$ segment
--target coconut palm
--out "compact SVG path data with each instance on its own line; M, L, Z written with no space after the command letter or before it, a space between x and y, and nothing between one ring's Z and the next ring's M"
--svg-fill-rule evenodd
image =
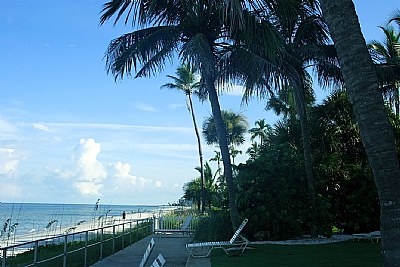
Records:
M245 140L245 135L248 125L247 118L242 114L233 112L233 111L222 110L222 117L227 133L227 140L229 146L237 146L243 144ZM210 144L218 145L219 141L219 137L216 131L216 121L213 115L212 115L206 119L203 124L203 135L207 144L212 145Z
M313 1L289 0L285 1L259 1L264 3L264 14L260 14L260 21L266 20L265 24L269 23L275 26L276 32L281 41L281 48L277 54L272 55L262 50L269 46L256 35L249 39L239 37L238 42L243 44L242 49L238 49L235 56L247 59L248 63L239 65L231 64L232 76L239 72L247 88L244 97L246 102L253 95L263 96L274 95L274 91L291 90L293 96L298 118L301 126L301 133L303 145L304 165L311 209L312 220L310 229L312 236L316 237L317 204L316 206L313 166L311 155L310 140L306 105L308 95L312 95L313 90L312 86L313 82L308 70L313 69L317 74L320 85L325 86L340 80L340 72L335 57L335 51L328 34L327 28L321 15L318 11L318 7L314 5ZM239 60L232 60L233 63Z
M209 208L210 210L211 208L211 204L213 199L216 192L216 186L215 182L216 178L213 174L212 170L208 162L206 162L204 168L203 166L204 170L205 183L204 183L206 191L206 203ZM201 168L200 167L196 167L195 169L200 172L201 172Z
M179 90L184 92L187 98L187 108L191 114L194 128L197 140L199 158L200 162L200 169L201 177L200 177L202 197L202 212L204 212L205 206L205 198L204 177L203 156L201 144L201 140L196 121L192 98L193 94L197 95L201 100L205 100L204 92L199 92L200 84L196 79L194 70L187 64L183 64L182 66L178 68L176 72L176 76L166 75L170 78L175 82L165 84L160 88L166 88Z
M251 135L251 140L253 141L257 138L259 138L261 147L265 142L265 141L268 135L272 130L271 126L266 123L265 120L266 119L260 119L255 122L255 127L250 129L249 132Z
M375 64L378 64L378 67L383 67L383 74L387 74L385 76L379 75L385 80L380 82L383 83L383 91L384 95L388 98L389 105L395 109L395 114L399 116L400 108L399 91L400 83L400 79L396 79L393 75L388 75L388 71L391 67L396 65L400 66L400 33L396 32L393 26L389 25L386 27L380 27L384 34L385 38L383 42L379 42L378 40L372 40L368 45L369 50L373 60ZM388 77L385 79L383 78Z
M353 1L349 0L320 0L322 11L330 30L331 35L335 44L343 76L356 119L359 125L362 140L374 177L378 192L381 209L381 254L383 258L383 266L399 266L400 258L400 247L397 242L400 238L399 224L400 218L400 168L393 133L379 88L378 78L363 37Z
M184 199L195 202L197 206L198 211L200 211L201 207L201 184L200 179L194 179L184 184L183 188L184 194Z
M168 0L164 1L150 0L111 0L103 5L100 23L101 25L115 16L115 23L122 20L126 23L131 22L133 26L139 26L137 30L123 35L111 41L105 55L107 69L117 80L129 76L140 77L149 76L163 70L165 62L173 60L177 57L182 62L189 63L198 69L202 79L202 85L207 91L213 115L215 119L215 125L224 166L225 177L227 182L229 201L229 209L233 228L236 229L239 222L236 201L236 196L232 173L226 130L223 123L216 85L223 84L220 78L221 59L225 56L230 43L229 41L230 25L221 19L227 14L225 0L213 1L194 0L180 1Z
M389 21L389 23L394 22L396 22L398 25L400 29L400 9L397 9L393 14L392 18Z

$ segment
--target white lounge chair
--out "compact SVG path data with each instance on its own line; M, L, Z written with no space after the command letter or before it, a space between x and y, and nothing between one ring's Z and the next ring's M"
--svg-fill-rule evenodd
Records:
M224 241L208 242L192 243L186 244L186 247L192 257L208 257L213 249L218 248L222 248L225 252L225 253L229 254L229 250L233 247L238 246L238 248L236 248L242 252L244 252L249 242L246 238L241 235L240 234L243 229L247 223L249 219L245 219L242 223L237 229L233 236L232 237L229 241ZM207 248L207 251L204 253L195 253L195 248ZM239 241L235 240L239 237L242 239Z
M162 255L163 254L159 254L157 258L154 261L151 266L152 267L163 267L165 265L166 261Z
M146 263L154 247L155 243L153 238L152 237L146 249L141 262L139 266L139 267L143 267Z
M375 239L377 243L380 240L381 236L380 231L372 231L374 232L366 233L354 234L352 235L353 239L353 241L356 240L358 241L362 239L368 239L373 243Z

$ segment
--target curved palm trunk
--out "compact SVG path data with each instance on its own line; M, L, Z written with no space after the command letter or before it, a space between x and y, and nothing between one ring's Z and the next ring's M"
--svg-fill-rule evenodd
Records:
M227 185L229 206L231 221L234 232L239 225L239 219L236 201L236 192L233 179L232 167L230 159L229 147L228 146L226 129L222 117L218 97L214 83L215 79L205 78L206 80L207 89L214 119L217 134L224 168L224 174L226 181Z
M192 104L191 94L188 94L189 104L194 127L198 145L198 150L200 162L201 182L201 201L202 205L201 208L201 212L204 213L205 209L205 200L206 200L204 184L204 170L203 157L201 143L200 135L198 129L194 112L193 103Z
M304 93L299 86L295 86L294 89L295 101L297 112L299 116L300 126L301 126L303 149L304 165L305 169L307 185L308 193L309 193L308 198L311 218L310 223L310 232L312 239L317 237L316 227L317 221L317 210L315 194L315 189L313 171L313 167L311 155L310 136L308 125L308 121L307 117L305 104Z
M367 49L365 40L362 34L353 2L349 0L320 0L321 7L332 36L338 55L343 75L351 103L359 126L363 144L373 173L379 196L381 209L381 231L382 237L381 250L384 266L400 266L400 175L399 162L396 151L394 135L388 120L388 116L384 108L383 98L379 89L377 76Z

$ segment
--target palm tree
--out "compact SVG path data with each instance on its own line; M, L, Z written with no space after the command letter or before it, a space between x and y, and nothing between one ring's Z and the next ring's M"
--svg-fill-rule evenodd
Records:
M183 187L184 195L183 197L187 200L195 202L197 206L198 211L200 211L201 205L201 190L200 179L194 179L190 181L186 183L185 183Z
M313 81L308 71L312 67L318 75L318 80L323 87L340 79L340 72L335 60L335 50L331 44L327 29L323 19L313 1L260 1L266 4L261 8L268 9L260 15L260 21L265 20L265 24L269 23L274 25L281 42L281 48L277 54L271 54L262 50L269 46L269 42L261 39L256 35L248 39L239 37L239 41L244 46L234 55L248 60L248 64L232 65L233 76L237 71L244 80L247 89L244 96L246 102L250 96L257 95L263 97L267 95L272 95L275 88L279 91L290 89L293 95L295 106L300 124L303 145L304 167L306 175L307 186L309 193L310 211L312 219L310 230L312 236L316 237L317 204L316 206L313 166L311 155L310 138L307 110L307 96L312 94L313 90L312 85Z
M397 9L394 13L392 17L389 21L389 23L394 22L396 22L398 25L400 29L400 9Z
M372 58L375 64L378 64L379 67L384 67L385 76L389 76L387 69L391 67L391 66L400 65L400 34L396 32L393 26L389 25L386 27L380 27L384 33L385 39L382 43L376 40L372 40L368 45ZM399 90L400 84L400 80L393 77L389 81L383 82L383 91L387 98L390 106L395 108L395 113L398 117L400 110Z
M211 210L211 206L212 200L213 199L216 192L215 178L216 178L214 174L213 176L212 170L208 162L206 162L204 168L205 185L206 193L206 203L210 210ZM201 172L201 168L199 167L194 168L200 172Z
M267 137L272 130L271 126L266 123L265 120L266 119L260 119L255 122L255 127L250 129L249 132L251 135L251 140L253 141L257 138L259 138L261 147L264 144Z
M244 143L245 139L245 134L247 130L248 126L247 118L243 114L239 114L232 111L228 111L222 110L222 116L223 120L226 127L228 144L233 164L235 158L241 151L235 149L235 146L238 146ZM216 132L215 121L213 116L209 116L203 124L203 135L206 139L206 143L210 145L213 144L217 145L219 141Z
M233 145L233 146L237 146L243 144L245 140L245 134L247 130L248 125L247 118L242 114L237 113L230 111L222 110L222 117L227 133L227 139L229 147ZM216 130L216 121L213 115L212 115L206 119L203 124L203 136L205 137L206 143L210 145L213 144L218 145L219 141L219 137Z
M222 159L221 160L221 155L220 151L218 151L214 150L215 156L209 160L212 161L216 161L217 163L217 169L218 167L217 171L219 175L220 176L221 176L221 172L220 174L221 170L220 163Z
M200 87L200 83L196 79L194 71L189 65L185 64L177 69L176 73L176 77L170 75L166 76L170 78L175 82L165 84L160 88L166 88L180 90L184 92L187 98L187 108L191 114L197 140L198 147L198 151L200 163L200 169L201 177L200 177L202 197L202 207L201 211L204 212L205 208L205 198L204 177L203 156L200 136L197 125L195 115L192 99L192 94L199 96L200 100L204 100L205 96L198 90Z
M233 230L239 223L236 201L236 194L233 182L232 168L230 160L228 142L226 138L226 130L223 123L216 85L218 80L222 82L219 75L220 62L224 55L229 44L229 25L223 22L222 18L226 15L225 1L213 1L193 0L181 1L167 0L163 1L151 0L111 0L103 5L100 24L103 24L115 15L115 24L122 19L127 24L130 20L133 26L137 25L139 29L121 36L111 41L105 55L107 69L117 79L121 79L126 76L131 76L134 71L134 78L148 76L163 70L165 62L173 60L177 55L180 61L189 63L198 69L202 78L201 85L207 90L213 115L215 119L215 125L224 166L225 176L227 183L229 199L229 209Z
M365 40L361 32L360 26L353 1L349 0L320 0L322 11L330 30L331 35L335 44L343 76L356 119L359 125L362 141L373 173L379 196L381 209L381 233L382 237L381 252L383 259L383 266L399 266L400 258L400 247L397 242L400 238L399 224L400 218L400 170L393 131L389 122L388 115L384 107L382 95L378 89L379 85L377 74L367 48Z

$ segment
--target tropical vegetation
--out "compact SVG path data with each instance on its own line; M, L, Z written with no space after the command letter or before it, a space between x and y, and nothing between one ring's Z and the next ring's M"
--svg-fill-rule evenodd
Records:
M289 238L309 233L314 237L318 234L331 235L334 228L349 234L381 228L383 265L396 266L400 262L399 231L400 212L399 123L399 102L398 84L400 76L398 34L392 25L400 21L397 12L390 25L381 28L387 36L384 45L374 41L367 47L361 32L353 1L349 0L331 1L272 0L252 1L231 0L217 1L193 0L181 1L131 0L111 0L104 5L101 18L103 24L114 16L116 21L132 22L138 29L112 40L106 53L107 70L117 79L133 75L137 77L149 76L163 69L166 61L176 59L197 69L201 78L199 88L206 91L213 115L203 124L203 132L213 133L207 143L218 144L220 156L213 159L222 161L226 187L220 186L214 174L209 184L218 196L226 200L228 209L224 206L226 202L208 199L209 212L220 226L225 225L228 217L232 226L231 231L214 231L212 235L226 235L235 229L241 216L249 218L249 226L246 230L250 238L262 240ZM232 144L241 144L244 140L235 141L229 134L230 126L225 119L219 101L219 93L231 81L245 86L244 102L255 96L261 99L268 98L267 106L280 113L284 112L282 119L266 131L262 130L263 120L258 121L258 128L251 131L253 144L249 149L249 159L233 170L234 155L239 153ZM346 93L338 91L320 105L314 104L311 68L322 87L344 88ZM198 201L198 178L185 184L185 198ZM210 222L204 221L202 229L207 229ZM386 97L389 108L385 106L382 94Z

